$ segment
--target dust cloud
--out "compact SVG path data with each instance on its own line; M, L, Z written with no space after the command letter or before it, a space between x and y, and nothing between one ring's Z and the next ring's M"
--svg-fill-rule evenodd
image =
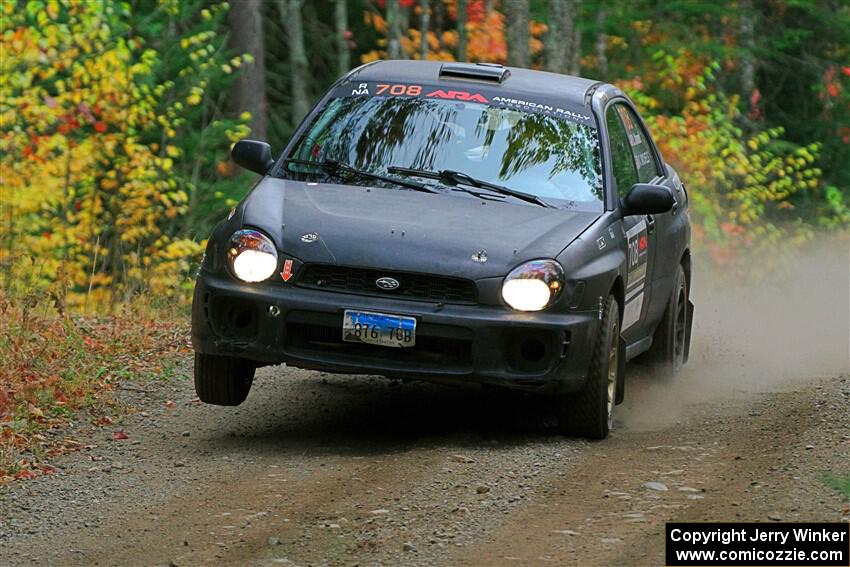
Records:
M691 297L696 307L690 360L680 375L669 383L664 383L645 364L629 364L625 401L615 414L621 428L648 429L669 426L696 409L702 402L722 400L744 400L757 393L796 389L815 379L847 375L850 369L850 240L845 236L816 238L792 254L789 260L760 277L736 281L725 274L712 273L695 262ZM753 258L754 271L765 265L764 259Z

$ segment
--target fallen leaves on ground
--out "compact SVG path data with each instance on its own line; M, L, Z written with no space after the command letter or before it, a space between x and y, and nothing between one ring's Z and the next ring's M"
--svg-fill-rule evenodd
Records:
M121 411L111 394L118 385L168 373L179 358L190 350L184 320L154 310L126 308L121 313L106 317L85 317L60 314L44 300L4 296L0 290L0 367L0 484L51 473L54 469L47 464L48 458L84 449L86 445L61 434L72 421L91 424L92 429L115 425ZM115 440L128 438L122 429L112 434Z
M112 439L115 441L125 440L129 438L127 434L122 430L118 430L112 433Z

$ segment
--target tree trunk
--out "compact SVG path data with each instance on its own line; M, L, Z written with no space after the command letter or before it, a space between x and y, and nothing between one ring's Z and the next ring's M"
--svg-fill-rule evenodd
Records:
M420 60L426 60L429 52L428 37L430 22L430 11L429 0L420 0Z
M444 18L444 11L445 7L443 1L438 1L433 4L432 9L432 15L434 22L435 35L439 43L438 50L442 50L444 45L442 34Z
M528 67L530 63L529 36L529 0L504 0L503 5L506 10L506 36L508 51L508 65L522 67Z
M237 75L230 94L232 108L239 114L246 111L251 113L250 129L252 137L264 141L267 136L267 101L265 91L265 75L262 9L263 5L262 0L231 0L228 21L230 33L229 38L230 47L239 55L247 53L253 57L253 62L244 64Z
M401 16L398 0L387 0L386 5L386 18L388 30L388 55L389 59L401 59Z
M457 0L456 4L457 12L458 49L457 54L457 59L462 62L467 60L467 33L466 29L467 19L467 0Z
M573 24L573 35L568 73L576 76L580 75L580 64L582 52L582 38L581 29L578 24L580 19L579 10L579 5L582 0L569 0L571 5L571 9Z
M755 46L754 29L753 6L752 0L740 0L740 26L739 31L740 35L741 55L741 89L743 97L749 102L752 94L755 89L755 63L753 51Z
M597 14L597 26L596 49L600 79L605 79L608 74L607 45L606 23L607 17L607 10L601 9Z
M342 76L350 70L351 64L350 59L349 39L346 35L350 33L348 29L348 21L347 0L335 0L335 20L336 36L337 58L337 72L338 76Z
M575 8L573 0L550 0L550 23L545 42L545 52L546 56L545 69L552 72L561 73L570 73L572 69L572 58L573 52Z
M307 79L308 65L303 35L303 26L301 14L303 0L278 0L278 4L282 25L286 32L288 45L291 81L291 101L292 123L295 128L309 111L309 104L307 92Z

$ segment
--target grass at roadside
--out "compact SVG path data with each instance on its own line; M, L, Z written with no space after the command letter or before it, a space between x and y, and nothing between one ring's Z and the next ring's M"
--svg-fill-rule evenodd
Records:
M834 489L840 492L850 500L850 472L842 474L837 474L829 472L823 472L821 477L824 483Z
M110 316L102 317L67 316L56 311L46 299L42 301L32 297L8 297L0 292L0 484L53 472L48 460L55 455L80 449L84 446L65 432L70 422L86 423L93 427L107 427L121 410L114 401L112 391L123 382L149 379L168 374L180 358L188 356L188 316L183 309L155 308L141 299Z

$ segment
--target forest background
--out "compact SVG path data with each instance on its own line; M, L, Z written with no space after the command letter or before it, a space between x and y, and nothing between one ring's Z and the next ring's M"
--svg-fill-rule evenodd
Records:
M228 157L230 145L243 136L268 141L278 152L314 103L339 76L356 66L379 58L494 62L589 77L617 84L636 101L666 160L678 170L689 190L698 268L738 279L760 276L775 263L792 261L800 245L815 238L845 238L850 219L850 3L843 0L732 0L725 2L674 0L232 0L228 3L205 0L0 0L0 428L0 481L45 472L44 455L75 449L49 442L41 433L61 426L83 407L103 420L110 390L119 380L162 375L185 350L186 309L207 233L250 188L254 175L240 170Z

